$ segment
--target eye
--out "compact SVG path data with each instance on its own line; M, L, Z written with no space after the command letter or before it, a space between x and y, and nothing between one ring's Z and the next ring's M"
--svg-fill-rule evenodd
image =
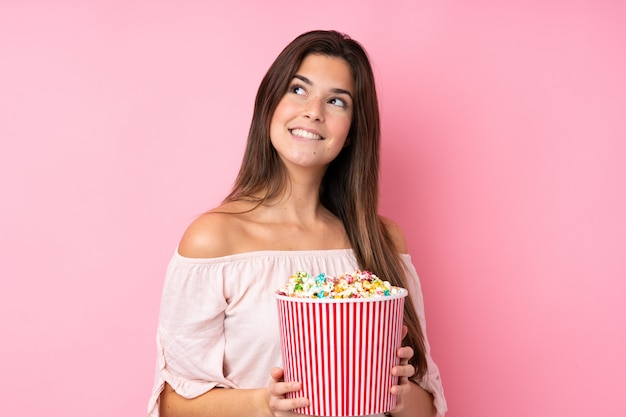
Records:
M347 102L344 100L336 97L329 100L329 104L344 108L347 107Z
M294 94L300 95L304 95L306 94L306 90L301 85L295 84L290 86L289 91L290 92Z

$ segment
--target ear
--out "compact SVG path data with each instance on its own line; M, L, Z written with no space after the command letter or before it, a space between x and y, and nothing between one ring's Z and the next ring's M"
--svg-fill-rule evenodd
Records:
M350 145L351 141L351 136L347 136L345 141L343 147L344 148Z

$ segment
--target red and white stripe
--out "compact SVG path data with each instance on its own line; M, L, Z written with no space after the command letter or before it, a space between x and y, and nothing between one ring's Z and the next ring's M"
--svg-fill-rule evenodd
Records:
M285 381L299 381L302 385L302 391L287 395L291 398L303 396L310 400L310 406L294 410L299 413L320 416L359 416L387 412L395 407L396 399L389 391L391 386L397 383L397 377L391 376L391 368L399 363L396 352L401 342L403 311L406 289L401 295L389 297L368 299L305 299L277 296L285 377Z

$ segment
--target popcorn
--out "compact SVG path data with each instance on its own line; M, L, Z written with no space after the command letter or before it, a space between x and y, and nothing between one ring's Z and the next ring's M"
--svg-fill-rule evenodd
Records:
M279 290L277 294L285 296L299 298L336 299L384 297L398 294L403 290L399 287L392 286L388 281L384 281L374 274L368 271L357 270L352 273L345 273L338 276L322 273L314 277L307 272L300 271L291 276L288 283Z

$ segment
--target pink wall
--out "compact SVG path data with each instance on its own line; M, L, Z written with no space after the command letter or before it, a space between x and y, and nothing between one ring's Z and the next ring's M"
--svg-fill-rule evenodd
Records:
M256 87L268 65L283 46L297 34L313 28L337 28L362 41L372 55L379 83L384 127L382 210L404 227L425 292L431 342L444 379L451 417L495 417L624 415L626 286L626 50L625 7L619 1L533 1L511 6L495 1L380 1L257 2L252 0L213 6L192 2L17 2L0 4L0 352L3 362L0 389L1 415L143 416L152 383L155 327L165 266L185 226L197 214L218 202L229 188L239 164Z

